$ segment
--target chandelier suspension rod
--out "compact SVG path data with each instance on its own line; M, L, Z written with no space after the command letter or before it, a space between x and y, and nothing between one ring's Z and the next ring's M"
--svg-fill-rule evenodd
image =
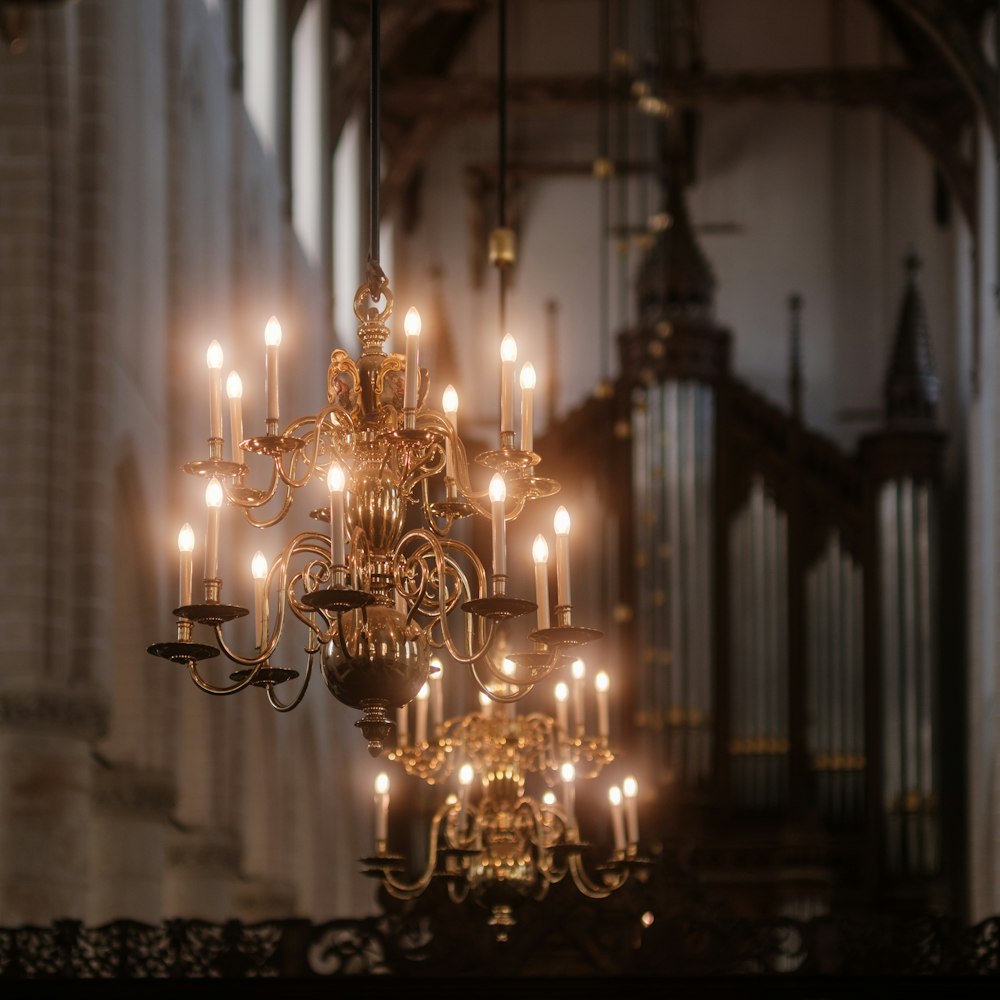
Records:
M369 202L370 218L368 278L373 300L379 298L375 288L385 280L380 264L380 60L380 0L371 0L370 7L371 36L370 49L369 133L370 151L370 181Z
M503 229L507 226L506 198L507 176L507 29L506 0L498 0L498 159L497 184L498 228ZM506 312L507 268L501 264L498 268L499 276L499 323L501 336L506 330Z
M599 377L603 383L609 378L610 364L609 254L610 224L610 187L609 108L611 88L610 69L611 24L609 0L601 0L601 30L598 37L603 37L601 48L601 98L598 123L598 155L602 173L599 191L600 202L599 283L599 307L600 337L599 350L600 364Z

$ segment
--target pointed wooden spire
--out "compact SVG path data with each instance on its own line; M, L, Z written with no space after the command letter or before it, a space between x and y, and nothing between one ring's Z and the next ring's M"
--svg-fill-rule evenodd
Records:
M891 358L885 381L885 403L887 420L891 424L933 424L936 419L936 411L940 390L939 379L934 366L923 299L918 287L916 277L922 261L912 252L904 259L908 277L894 341Z

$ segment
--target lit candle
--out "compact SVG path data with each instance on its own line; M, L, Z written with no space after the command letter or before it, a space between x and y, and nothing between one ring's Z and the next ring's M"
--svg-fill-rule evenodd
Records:
M513 678L516 668L514 662L505 656L501 665L501 671L506 677ZM505 714L508 719L513 719L515 714L515 703L511 701L505 704ZM503 692L507 695L514 693L508 688Z
M564 506L560 506L557 510L554 517L554 529L556 537L557 602L557 606L568 607L571 603L571 597L569 571L569 542L570 520L568 512Z
M529 362L522 367L520 375L521 399L521 451L531 452L533 448L533 430L532 426L533 394L536 383L536 377L533 365Z
M501 361L501 435L509 432L513 434L513 398L514 394L513 377L514 364L516 360L517 352L516 340L508 333L503 338L500 349Z
M537 612L537 628L541 630L548 629L550 625L550 618L548 588L548 573L547 569L548 553L547 543L543 535L539 534L535 537L532 547L532 556L534 563Z
M611 810L615 851L621 853L625 850L626 842L622 809L622 792L618 786L611 786L609 790L609 798Z
M425 681L418 692L416 699L416 712L415 745L420 746L426 739L429 691L429 684Z
M542 800L544 806L551 809L556 803L556 795L550 790L543 793Z
M242 398L243 387L241 378L236 371L231 371L227 379L226 386L226 392L229 399L232 461L241 465L243 461L243 454L240 446L243 439Z
M221 370L223 362L223 352L221 346L217 340L213 340L208 347L206 357L209 370L210 392L210 438L221 439L223 438L221 407Z
M493 533L493 571L494 577L506 577L505 538L505 509L506 488L503 476L498 472L492 477L489 488L491 506Z
M404 398L403 405L405 410L415 410L417 403L418 377L419 373L418 360L418 351L419 337L421 330L421 320L418 310L414 307L409 307L404 319L405 345L405 369Z
M265 644L265 616L264 605L265 583L267 572L267 561L262 552L258 550L254 555L251 562L251 571L254 583L256 633L256 646L259 651Z
M573 700L574 726L577 736L583 737L585 730L584 682L586 670L584 660L577 659L572 663L571 670L573 681Z
M445 389L442 396L442 407L447 420L451 427L453 434L457 436L457 426L458 394L450 383ZM454 455L451 440L446 439L446 476L454 480Z
M624 779L622 787L624 797L627 834L627 841L630 846L635 846L638 842L637 784L636 778L629 776Z
M435 657L431 661L431 671L429 680L431 697L431 725L438 726L444 722L443 711L443 687L442 683L443 669L440 659Z
M342 574L336 569L345 565L344 513L343 497L345 488L345 474L339 462L332 462L327 473L327 484L330 495L330 518L331 562L334 569L334 584L340 586L343 582Z
M480 691L479 693L480 713L483 717L488 719L492 717L493 701L486 692Z
M375 779L375 799L376 817L375 826L376 842L379 850L384 851L388 837L389 776L384 772L380 772Z
M271 316L267 322L264 335L266 350L266 382L267 410L266 419L270 422L277 422L279 418L278 365L278 351L282 338L282 328L276 317Z
M569 695L568 685L564 682L560 681L555 686L554 692L556 701L557 725L562 737L568 738L567 702Z
M220 481L213 476L206 488L205 499L208 510L208 529L206 539L205 574L205 580L218 580L219 556L219 540L220 510L223 500L223 490Z
M194 534L190 524L185 523L180 530L178 536L179 562L180 566L179 573L179 607L184 607L191 604L192 598L193 558L192 554L194 546Z
M461 811L459 819L459 834L464 835L466 829L468 806L469 791L474 775L473 767L468 763L464 763L459 771L459 781L461 788L461 792L460 801Z
M609 676L606 671L599 671L595 677L595 684L598 720L598 739L606 744L609 737L609 708L608 704Z
M563 805L566 817L567 830L575 827L575 769L573 764L567 761L562 764L560 771L563 783Z

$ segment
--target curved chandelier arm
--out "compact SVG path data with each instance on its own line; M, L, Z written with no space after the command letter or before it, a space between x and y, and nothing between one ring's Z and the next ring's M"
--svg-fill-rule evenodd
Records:
M244 514L248 522L255 527L262 528L269 528L283 520L291 507L293 498L292 488L286 485L285 492L280 508L275 514L268 518L258 519L252 515L252 509L262 506L276 494L278 478L276 470L272 473L273 479L271 490L266 500L244 507Z
M622 887L628 879L628 869L625 867L609 869L604 875L603 882L599 883L590 877L587 873L580 854L576 852L569 857L569 869L575 885L582 894L592 899L604 899Z
M390 869L382 869L381 876L388 892L397 898L406 899L413 898L419 895L427 888L437 869L438 853L438 844L442 823L451 811L457 807L456 803L446 800L434 815L429 832L429 856L426 868L412 883L396 879Z
M267 505L276 494L279 478L272 462L269 486L264 491L248 490L237 493L232 486L224 485L226 499L229 503L242 509L245 515L251 524L255 524L250 515L250 511Z
M264 661L260 660L243 679L228 686L220 686L214 685L204 679L197 670L194 661L188 662L189 674L198 688L209 694L221 696L237 693L250 685L258 674Z
M473 615L466 615L466 637L468 644L466 651L461 650L453 639L448 623L448 612L457 604L457 598L450 599L447 582L450 575L459 581L459 597L462 591L473 596L466 576L456 559L449 554L453 551L465 557L476 570L479 594L486 594L486 574L474 551L466 544L453 539L441 538L424 528L414 528L399 541L398 552L411 540L419 540L424 545L409 556L408 563L422 566L427 554L433 554L437 593L431 627L439 625L441 630L441 643L456 662L470 664L482 657L492 642L494 624L485 625L482 619L477 619L478 629L472 624Z
M297 707L303 699L311 678L315 653L319 650L317 646L312 645L305 650L307 654L307 664L305 674L298 694L294 700L289 703L284 703L275 694L273 684L267 685L267 698L271 707L280 712L287 712Z

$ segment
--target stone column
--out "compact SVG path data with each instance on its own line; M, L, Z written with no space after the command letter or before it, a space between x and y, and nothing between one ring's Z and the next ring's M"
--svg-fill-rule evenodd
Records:
M95 926L118 919L132 919L155 924L162 919L164 890L163 885L170 817L176 798L173 778L165 772L148 768L96 766L93 793L94 811L90 851L92 882L87 917L88 924Z
M232 832L200 827L173 831L167 846L168 867L164 885L164 916L169 919L175 917L221 922L232 918L234 913L234 883L238 875L241 851L236 837Z
M0 926L45 925L58 918L84 918L89 878L90 817L92 784L92 761L89 744L103 733L107 725L107 708L101 697L54 688L0 690Z

